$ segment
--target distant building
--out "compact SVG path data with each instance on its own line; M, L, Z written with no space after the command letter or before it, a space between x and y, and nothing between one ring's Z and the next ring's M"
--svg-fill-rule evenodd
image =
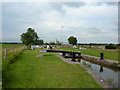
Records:
M73 48L77 48L77 45L74 45Z
M34 50L36 48L44 48L44 45L31 45L31 49Z

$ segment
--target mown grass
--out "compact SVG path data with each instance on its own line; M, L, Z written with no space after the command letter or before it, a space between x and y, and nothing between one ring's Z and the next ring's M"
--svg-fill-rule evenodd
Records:
M10 65L8 70L4 72L5 77L7 78L5 82L3 82L3 86L6 88L101 88L101 86L97 83L93 79L83 68L78 65L74 65L68 64L60 59L60 58L51 53L52 54L47 54L42 57L34 57L37 55L41 53L36 50L25 50L22 54L20 58L16 60L16 62Z
M118 56L118 51L116 51L118 50L114 51L100 50L96 49L83 49L79 50L81 49L69 48L58 48L64 50L77 51L81 52L83 54L94 56L100 57L100 52L103 52L104 54L104 58L107 59L111 59L117 61L119 61Z
M25 46L22 44L0 44L0 47L4 48L11 47L16 47Z

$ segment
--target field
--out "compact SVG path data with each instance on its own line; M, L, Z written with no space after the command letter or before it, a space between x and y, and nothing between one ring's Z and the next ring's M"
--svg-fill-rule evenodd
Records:
M16 62L10 65L8 70L4 72L3 72L5 76L6 79L3 84L5 88L101 88L101 86L94 81L90 75L81 67L78 65L74 65L68 64L61 60L59 57L55 56L55 54L47 54L42 57L35 57L35 56L40 54L41 53L37 51L39 50L25 50L22 54L16 61Z
M100 57L100 52L103 52L104 53L104 57L105 59L109 59L117 61L119 60L118 57L118 50L115 51L111 50L107 51L109 50L105 50L93 49L81 49L83 50L72 48L56 48L58 49L72 51L77 51L82 53L83 54L94 56Z

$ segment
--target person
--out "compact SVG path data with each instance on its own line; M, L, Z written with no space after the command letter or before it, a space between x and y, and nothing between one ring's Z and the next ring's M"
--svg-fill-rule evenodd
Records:
M50 47L51 46L47 45L47 49L50 49Z

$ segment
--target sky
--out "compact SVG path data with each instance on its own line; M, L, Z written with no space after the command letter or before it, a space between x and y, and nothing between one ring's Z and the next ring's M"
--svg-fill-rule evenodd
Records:
M3 2L2 5L2 41L12 41L12 42L16 41L20 41L20 36L21 34L26 32L28 28L33 28L40 38L44 40L44 42L56 41L56 39L65 43L69 42L68 41L67 39L71 36L75 36L77 39L79 44L80 43L118 43L118 3L116 2ZM1 3L0 6L1 8Z

